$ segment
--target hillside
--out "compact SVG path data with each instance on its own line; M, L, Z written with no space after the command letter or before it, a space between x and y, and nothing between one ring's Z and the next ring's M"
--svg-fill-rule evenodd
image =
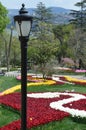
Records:
M69 16L70 10L71 9L67 9L59 7L50 7L51 10L53 15L55 16L55 19L51 21L55 24L67 24L71 18L70 14ZM18 15L18 11L20 10L14 9L9 9L8 11L8 15L11 21L10 24L14 23L13 22L13 18L17 13ZM37 8L29 8L28 11L30 15L33 15L34 14L34 10ZM8 27L10 26L9 24Z

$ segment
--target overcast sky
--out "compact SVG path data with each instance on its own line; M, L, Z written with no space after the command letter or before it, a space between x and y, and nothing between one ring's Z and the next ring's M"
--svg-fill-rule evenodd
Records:
M3 5L7 8L10 9L17 9L15 8L20 9L22 3L24 3L26 7L27 8L36 7L39 2L43 2L41 3L45 4L46 7L56 6L57 7L62 7L68 9L79 9L75 6L73 5L76 3L81 1L79 0L0 0L0 1L2 4Z

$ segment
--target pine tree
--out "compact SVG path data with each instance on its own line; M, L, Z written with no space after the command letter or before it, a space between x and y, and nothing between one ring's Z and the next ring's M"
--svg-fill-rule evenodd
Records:
M36 10L34 10L35 17L34 21L33 25L34 23L33 28L33 35L34 33L35 37L39 38L40 37L41 39L44 34L46 35L47 32L47 35L49 31L50 33L51 27L49 26L53 25L51 23L53 15L52 14L50 8L46 8L46 7L41 1L37 6Z
M86 30L86 0L81 0L81 2L78 2L74 5L81 8L79 9L81 10L71 10L71 13L70 13L73 17L74 18L70 20L71 23L75 25L75 27L80 28L82 29L80 30Z

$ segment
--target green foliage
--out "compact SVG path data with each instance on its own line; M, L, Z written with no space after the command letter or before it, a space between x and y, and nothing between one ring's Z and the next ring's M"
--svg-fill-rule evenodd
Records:
M48 7L47 9L46 6L41 2L37 5L37 9L35 11L36 18L34 20L34 24L35 28L33 29L33 33L35 37L41 39L42 40L47 38L44 38L45 36L50 34L51 29L50 25L51 26L50 22L51 24L52 15L51 11Z
M0 33L5 29L7 24L8 24L9 20L7 16L7 12L8 13L6 9L1 3L0 1Z
M38 69L44 76L46 73L46 64L51 60L55 53L58 48L58 45L55 40L54 37L52 30L52 24L50 24L51 17L52 15L50 9L46 8L44 4L41 1L37 6L37 8L35 12L35 14L37 18L35 22L36 22L35 29L35 31L33 33L35 37L35 39L32 39L30 42L30 44L28 50L28 57L29 61L33 62L34 64L38 65L39 68ZM32 46L31 44L32 42Z
M30 41L33 43L29 45L28 51L28 55L29 61L31 61L33 64L38 66L38 71L42 73L44 76L47 72L47 64L50 63L51 59L55 58L54 57L55 52L57 51L58 45L57 43L51 43L47 41L35 40L34 41Z
M21 62L21 55L20 44L18 38L17 38L13 36L12 38L12 42L11 53L10 64L13 66L11 67L20 66Z
M51 20L52 16L51 10L49 8L45 8L47 7L41 2L40 1L38 5L37 6L37 10L36 8L35 14L38 19L38 21L45 22L49 22Z
M71 10L71 13L70 13L73 17L73 19L71 19L71 23L75 25L77 28L81 28L82 32L83 30L86 31L86 0L81 0L81 1L76 3L75 6L79 7L79 10Z
M85 43L86 41L85 36L86 38L85 34L86 35L85 31L86 33L86 0L82 0L82 1L76 3L75 6L79 7L79 10L72 10L71 14L72 14L74 18L75 19L71 20L73 24L74 24L76 28L75 29L77 30L72 31L75 33L71 36L73 37L69 39L71 39L70 42L70 46L72 42L72 45L70 49L72 48L72 51L74 55L75 60L79 60L82 59L83 66L80 67L83 69L85 69L86 67L85 68L86 64L86 59L85 61L86 57L85 58L86 52L85 54L86 50Z
M68 52L67 49L69 48L68 43L69 38L71 30L72 30L72 26L70 25L54 25L53 30L54 36L55 34L55 39L58 40L59 40L59 49L57 51L56 56L58 57L59 63L61 62L61 58L66 56L70 54Z
M78 29L73 30L70 36L68 44L68 50L66 50L71 52L68 52L72 54L69 56L72 56L75 61L79 61L79 59L82 59L83 66L80 68L85 69L86 63L86 46L85 45L86 41L86 37L85 39L86 35L86 32L83 31L82 33L81 29L78 28Z
M7 66L9 66L10 69L10 65L14 67L17 65L21 66L20 65L20 58L21 60L20 56L21 52L20 54L20 46L19 41L17 37L13 35L13 29L11 30L5 29L7 30L2 31L4 32L0 34L0 44L1 42L0 47L0 52L1 66L6 66L8 68Z
M40 43L38 47L37 46L38 53L37 51L38 55L36 63L37 62L40 64L45 64L50 60L53 53L53 49L52 44L47 42L45 43L41 41L40 42Z

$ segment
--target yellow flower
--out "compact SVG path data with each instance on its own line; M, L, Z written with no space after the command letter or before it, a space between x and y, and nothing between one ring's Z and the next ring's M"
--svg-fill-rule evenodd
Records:
M73 82L77 82L86 83L86 80L74 78L69 76L63 76L67 79L66 80Z
M1 93L1 95L6 95L14 92L15 91L20 89L21 87L21 85L17 85L13 87L6 90Z
M21 89L21 85L17 85L4 91L0 94L1 97L1 95L5 95L15 92L17 90ZM40 82L36 83L38 82L34 83L28 83L27 86L32 86L37 85L35 86L40 85L47 85L45 84L49 85L57 83L56 82L52 80L47 80L44 82Z

